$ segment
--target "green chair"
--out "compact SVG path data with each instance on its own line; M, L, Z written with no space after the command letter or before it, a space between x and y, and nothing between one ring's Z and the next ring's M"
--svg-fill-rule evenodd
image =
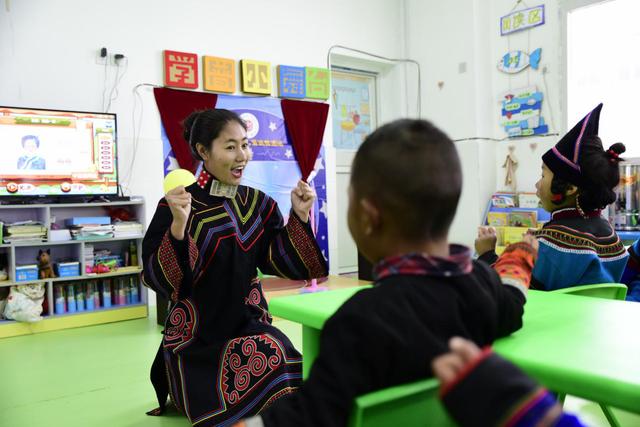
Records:
M583 285L560 289L551 292L594 297L598 298L618 300L623 300L626 298L627 286L623 284L615 283L607 283L603 284Z
M446 412L438 396L439 388L439 383L436 379L433 378L396 386L362 395L356 398L349 422L349 427L372 427L405 426L424 426L447 427L456 425Z
M606 283L604 284L583 285L556 290L551 292L600 298L616 300L625 300L627 292L627 285L616 283ZM599 405L608 421L611 426L620 426L620 424L611 410L608 406L601 404ZM566 396L565 394L558 394L558 401L563 404Z

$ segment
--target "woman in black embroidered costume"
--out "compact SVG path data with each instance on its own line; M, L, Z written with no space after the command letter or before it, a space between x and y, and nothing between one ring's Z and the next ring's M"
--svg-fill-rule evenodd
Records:
M162 342L152 367L151 376L160 406L148 415L160 415L165 410L168 393L175 407L187 416L194 426L228 425L242 417L258 413L278 398L295 390L301 382L301 357L284 334L273 326L256 269L287 278L306 279L327 276L327 266L308 223L309 212L316 193L302 180L292 192L292 211L286 225L275 201L260 191L240 184L244 168L252 157L244 122L232 111L214 109L193 113L184 122L184 137L190 144L196 157L203 161L202 172L194 184L172 190L160 201L143 243L143 283L171 301Z

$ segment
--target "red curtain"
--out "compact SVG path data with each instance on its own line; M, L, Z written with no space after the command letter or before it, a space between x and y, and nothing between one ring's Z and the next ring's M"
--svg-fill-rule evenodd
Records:
M282 99L281 106L285 123L294 152L300 168L303 180L307 180L313 169L321 147L329 108L329 104L323 103Z
M209 93L187 91L164 88L154 88L154 94L155 98L164 128L177 161L181 168L195 172L197 164L191 153L191 149L188 142L184 140L183 135L182 121L190 114L194 111L211 108L215 108L217 101L217 95Z

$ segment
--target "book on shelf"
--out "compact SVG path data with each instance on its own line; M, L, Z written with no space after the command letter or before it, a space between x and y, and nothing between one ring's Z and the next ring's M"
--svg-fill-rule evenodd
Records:
M4 224L3 229L3 241L6 243L34 243L41 242L46 239L47 231L46 227L41 222L29 220L30 221L23 221Z
M143 229L142 224L138 222L134 221L117 221L113 223L114 231L114 237L121 238L134 237L138 237L142 235Z
M98 216L96 217L75 217L69 218L65 220L65 224L70 227L74 226L93 225L111 225L111 218L108 216Z
M34 234L39 234L46 233L46 228L42 225L39 226L35 225L31 225L27 226L11 226L6 228L6 232L11 235Z
M74 240L81 240L103 238L112 238L114 235L113 226L111 225L88 224L86 225L71 226L70 231L71 235Z
M487 224L492 227L507 226L508 224L508 214L505 212L487 212Z
M39 243L44 241L46 237L39 234L31 235L33 234L25 234L21 235L14 236L14 235L4 237L4 243Z
M521 211L515 212L509 212L508 217L508 226L518 227L537 228L537 211Z

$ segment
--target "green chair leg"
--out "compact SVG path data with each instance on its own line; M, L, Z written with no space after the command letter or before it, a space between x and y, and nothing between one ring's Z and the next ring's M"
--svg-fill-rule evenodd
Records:
M609 407L605 405L601 404L599 405L608 421L610 426L615 427L621 427L621 425L618 421L610 407Z

